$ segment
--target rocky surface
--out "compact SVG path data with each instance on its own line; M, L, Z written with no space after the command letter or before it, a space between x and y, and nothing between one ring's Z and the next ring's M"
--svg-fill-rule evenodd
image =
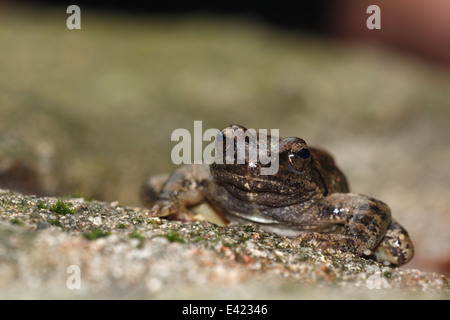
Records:
M437 298L448 299L450 295L450 282L445 276L412 269L388 268L375 262L337 251L327 250L320 252L308 246L301 246L290 238L268 233L251 226L220 226L204 221L186 223L156 218L146 218L143 208L123 207L117 202L108 203L76 198L41 198L0 190L0 298L164 298L173 299L194 298L213 299L226 298L241 299L360 298Z

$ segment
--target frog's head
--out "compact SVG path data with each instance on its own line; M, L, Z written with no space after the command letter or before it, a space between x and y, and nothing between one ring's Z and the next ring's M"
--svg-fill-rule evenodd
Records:
M229 192L235 197L262 205L279 206L308 201L326 193L324 182L314 160L314 150L309 148L303 139L294 137L281 139L238 125L232 125L220 131L216 139L216 149L219 158L210 167L212 175L217 183L226 187ZM276 161L277 170L271 174L261 174L261 169L273 166Z

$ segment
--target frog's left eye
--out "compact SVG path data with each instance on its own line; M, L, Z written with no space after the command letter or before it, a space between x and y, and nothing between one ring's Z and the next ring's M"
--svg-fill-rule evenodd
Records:
M295 150L291 150L288 156L289 162L291 166L291 167L295 172L300 173L304 172L304 171L310 160L311 153L310 153L309 149L305 148Z
M310 156L310 152L307 148L303 148L297 152L296 153L297 156L303 159L308 159Z

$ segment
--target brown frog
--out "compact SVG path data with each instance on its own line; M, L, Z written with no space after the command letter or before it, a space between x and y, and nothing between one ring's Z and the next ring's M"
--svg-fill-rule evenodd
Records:
M363 195L350 193L345 176L336 165L331 155L325 151L317 148L309 147L303 139L291 137L278 140L278 171L271 175L262 175L260 170L263 165L259 162L250 162L247 156L244 164L230 163L203 165L192 165L182 166L171 175L157 176L150 179L144 189L144 200L155 203L149 214L153 216L169 216L175 219L190 219L190 208L206 201L228 222L248 223L260 225L266 230L282 235L295 236L298 241L307 242L319 248L332 248L346 251L384 263L396 266L404 264L412 259L414 252L413 245L406 230L392 218L389 207L379 200ZM247 128L237 125L233 125L219 132L224 143L218 148L224 151L230 144L236 144L236 129L246 133Z

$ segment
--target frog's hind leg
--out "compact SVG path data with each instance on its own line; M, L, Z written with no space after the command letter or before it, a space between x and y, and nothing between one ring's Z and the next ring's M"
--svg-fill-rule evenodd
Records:
M392 265L396 266L404 264L408 262L413 258L414 254L414 248L411 240L406 230L397 222L393 220L390 225L385 235L381 241L379 245L374 252L374 257L376 261L383 263L387 265Z
M359 256L371 257L374 252L374 250L382 240L391 221L391 215L389 207L381 201L362 195L343 193L337 193L326 197L315 207L316 212L312 212L312 217L321 222L316 231L310 224L309 229L297 237L297 241L306 241L318 248L331 248L351 252ZM335 226L340 226L335 230L331 229L327 231L323 231L326 225Z

